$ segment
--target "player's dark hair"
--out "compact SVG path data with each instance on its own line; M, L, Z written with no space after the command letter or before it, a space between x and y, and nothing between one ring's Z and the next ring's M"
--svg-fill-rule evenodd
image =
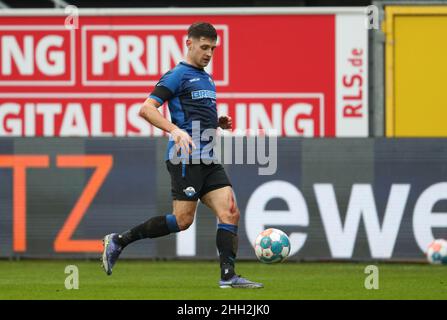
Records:
M202 37L204 37L210 39L214 41L217 40L217 34L216 30L212 24L205 22L197 22L193 24L188 28L188 38L194 38L198 39Z

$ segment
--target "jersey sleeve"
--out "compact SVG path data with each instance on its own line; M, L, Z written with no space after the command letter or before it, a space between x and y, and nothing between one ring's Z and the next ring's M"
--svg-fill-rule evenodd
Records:
M181 86L182 74L179 70L174 69L167 72L159 81L154 88L152 92L148 97L157 101L161 104L169 100L177 94Z

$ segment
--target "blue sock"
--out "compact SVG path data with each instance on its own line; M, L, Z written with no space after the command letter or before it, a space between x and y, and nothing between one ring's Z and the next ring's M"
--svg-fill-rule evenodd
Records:
M169 230L171 233L175 233L180 231L175 215L171 214L167 214L169 215L166 215L166 220L167 226Z
M231 224L227 224L221 223L222 224L218 224L218 229L221 229L226 230L236 235L237 235L238 230L238 226L236 225Z
M227 224L218 224L218 228L216 238L216 244L219 252L221 272L221 280L228 280L232 278L235 274L234 267L235 269L235 263L236 255L238 247L238 237L237 233L238 229L237 225Z
M158 216L151 218L145 222L119 235L118 236L117 240L120 245L124 247L133 242L141 239L150 238L155 238L167 235L171 233L179 232L180 230L177 223L176 218L173 214L169 214L165 216Z

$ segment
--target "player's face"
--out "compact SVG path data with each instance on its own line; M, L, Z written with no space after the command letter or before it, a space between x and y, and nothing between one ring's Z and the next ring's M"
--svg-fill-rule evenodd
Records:
M216 41L205 37L201 37L200 39L191 38L187 40L188 51L188 55L190 62L194 65L198 67L204 68L208 65L213 55L214 51L216 47Z

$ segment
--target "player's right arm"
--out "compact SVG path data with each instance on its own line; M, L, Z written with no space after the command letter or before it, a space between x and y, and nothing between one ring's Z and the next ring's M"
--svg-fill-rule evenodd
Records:
M158 112L157 108L161 106L166 101L168 101L175 97L181 89L183 73L179 69L174 68L163 75L159 82L157 83L149 97L144 103L140 111L140 116L156 127L169 133L175 143L176 149L179 150L180 148L188 154L190 153L190 144L194 149L195 147L192 139L186 131L180 129L176 125L165 118Z
M158 101L150 97L146 99L146 100L140 110L139 115L151 124L158 128L167 132L171 134L172 138L176 145L177 150L181 148L183 150L188 154L190 151L190 144L195 149L195 145L192 139L186 131L182 130L165 118L162 115L157 109L161 105Z

